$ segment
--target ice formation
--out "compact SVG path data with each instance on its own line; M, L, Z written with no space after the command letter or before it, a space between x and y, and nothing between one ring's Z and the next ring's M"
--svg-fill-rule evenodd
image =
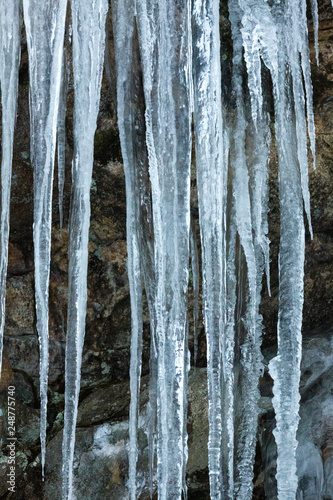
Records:
M33 226L34 242L35 287L36 316L40 350L41 443L42 457L42 468L44 472L47 417L47 394L49 359L49 351L48 308L49 290L52 212L52 196L57 124L62 72L64 35L67 0L57 0L41 3L37 0L23 0L24 18L29 56L31 160L34 167L34 222Z
M149 159L149 173L151 182L154 241L155 294L154 300L155 326L154 334L157 352L157 465L159 498L181 498L184 483L183 474L186 452L186 436L184 422L186 407L185 382L187 375L187 301L189 253L190 200L191 122L190 118L191 102L190 11L188 1L173 1L168 2L144 1L137 3L137 19L143 71L143 79L146 110L146 137Z
M63 458L62 475L63 499L72 499L72 480L76 424L80 383L82 354L84 341L87 293L88 248L90 217L90 192L92 176L94 147L94 137L97 124L104 56L105 36L105 22L108 4L106 0L96 0L92 2L83 2L79 0L72 0L71 5L73 33L73 54L74 104L74 154L72 168L72 195L69 228L68 302L65 369L65 402L63 444Z
M143 325L143 289L147 298L151 331L150 383L147 425L149 452L149 482L152 495L156 458L159 500L186 498L187 423L187 385L190 362L189 345L188 284L191 269L193 286L194 364L197 358L200 269L195 229L190 213L191 152L193 123L200 232L204 327L207 341L207 371L209 402L209 434L208 447L211 499L251 499L259 400L258 380L262 372L261 338L263 326L259 308L264 276L270 292L268 221L268 169L273 132L278 155L280 210L278 353L268 366L275 385L273 403L276 415L277 481L279 500L295 500L298 486L296 459L300 375L305 235L303 208L312 234L308 182L308 146L315 166L315 134L305 0L228 0L232 45L231 75L232 89L228 104L222 94L225 76L221 69L220 0L111 0L111 11L115 44L118 120L126 183L128 272L130 286L132 337L130 373L131 398L129 432L129 488L131 500L137 497L136 473ZM73 498L73 463L81 365L85 329L90 201L94 142L103 70L107 0L71 0L72 48L69 34L64 42L67 0L22 0L28 47L30 75L31 156L34 169L34 228L36 316L40 347L41 425L42 469L45 462L48 366L48 310L50 263L52 192L56 141L58 145L58 168L60 227L63 223L62 204L65 175L65 134L66 102L72 52L74 91L74 148L69 248L69 276L63 450L63 499ZM0 8L0 71L2 110L1 225L0 254L0 363L4 327L11 171L20 51L21 2L2 0ZM311 0L316 56L318 63L318 0ZM106 61L109 81L112 85L110 61ZM272 86L262 83L268 74Z
M1 368L4 330L5 324L5 306L8 251L9 227L11 181L12 169L14 130L16 119L19 68L21 48L21 3L10 0L4 0L0 6L0 77L2 112L2 151L1 174L1 208L0 243L0 378L1 376Z

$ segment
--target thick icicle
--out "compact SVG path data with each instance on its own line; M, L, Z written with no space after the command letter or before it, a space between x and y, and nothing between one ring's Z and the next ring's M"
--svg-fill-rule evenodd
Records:
M276 428L274 432L278 450L277 467L277 475L279 500L291 500L295 498L297 486L296 465L295 455L297 446L296 435L298 425L299 389L301 350L301 328L302 322L304 259L304 231L302 199L298 166L294 151L294 142L296 138L295 124L290 119L290 103L286 104L283 110L281 102L280 116L276 125L279 151L280 207L281 232L279 261L280 291L279 296L280 300L278 326L278 356L271 361L269 367L270 373L274 381L274 394L273 403L276 414ZM283 119L283 128L280 120Z
M274 432L278 450L277 469L278 494L280 500L290 500L295 498L298 480L296 473L296 435L298 423L300 365L301 357L301 335L303 296L304 254L305 244L304 233L303 208L299 159L295 145L298 139L297 132L298 123L292 109L293 102L292 89L292 67L289 71L294 61L289 62L283 46L286 18L291 13L276 9L275 13L278 30L279 42L279 72L277 81L273 81L275 102L275 126L279 159L280 223L280 234L279 275L280 279L279 292L278 341L278 355L270 362L269 369L274 381L274 394L273 403L276 415L276 428Z
M254 241L259 283L261 282L261 272L257 262L261 260L261 252L264 259L268 290L270 294L269 254L268 225L267 217L268 213L268 167L271 135L269 125L269 115L266 109L266 100L258 86L261 88L262 60L271 72L272 78L276 78L278 66L277 61L277 46L276 29L269 5L263 0L255 0L250 3L239 0L239 5L242 9L241 28L246 66L248 77L248 86L251 99L251 105L253 125L249 124L247 141L252 153L248 157L248 164L250 176L252 219L252 223L254 234Z
M197 176L202 257L203 293L203 308L207 347L209 406L209 431L208 454L209 460L210 494L212 499L220 499L222 494L222 477L221 448L222 444L221 371L221 339L224 334L225 324L225 263L224 214L226 199L227 173L223 140L224 136L221 99L220 39L219 30L219 0L194 0L192 21L193 29L194 110L194 118Z
M73 45L74 103L74 156L72 170L73 186L71 204L69 250L69 274L67 334L66 345L65 402L63 445L63 464L62 469L63 491L63 499L71 499L73 490L72 474L75 440L75 432L80 384L80 377L83 345L84 343L87 289L88 245L90 217L90 191L92 175L94 146L94 136L97 123L104 56L105 32L105 22L108 5L107 0L97 0L93 2L83 2L79 0L72 0Z
M66 8L68 0L55 0L51 3L34 0L23 0L24 14L24 20L26 29L29 58L30 92L30 113L31 157L34 168L34 230L35 292L37 327L40 349L40 386L41 408L41 425L40 436L41 440L42 472L44 474L47 415L48 357L48 308L52 211L52 195L57 124L61 79Z
M186 381L185 369L187 318L187 300L190 214L189 209L191 137L190 122L190 99L189 20L189 4L186 0L162 2L148 0L137 3L139 34L143 68L146 111L147 143L149 155L149 170L152 188L156 290L155 301L156 339L158 374L157 389L158 440L157 451L159 500L169 498L180 499L183 487L184 451L184 385Z
M245 114L242 85L242 38L240 30L241 22L241 13L236 2L230 2L229 7L233 44L233 86L235 95L237 115L236 115L231 148L231 164L233 172L233 193L235 208L236 225L240 243L243 251L239 251L239 264L240 271L243 276L243 286L246 293L247 299L244 303L244 309L240 318L244 325L239 334L239 344L240 352L238 382L237 386L241 389L238 397L236 417L237 425L235 432L235 450L237 458L237 468L235 476L235 497L244 500L252 498L253 478L253 470L255 451L258 411L258 401L259 397L258 384L261 364L260 353L260 339L257 328L257 313L258 309L257 292L257 267L252 234L252 225L248 167L245 149L245 133L247 126Z
M2 115L2 152L1 175L1 213L0 236L0 380L1 378L1 373L3 341L5 318L6 280L7 272L9 228L10 200L13 149L14 129L16 120L16 116L18 85L18 77L20 58L21 24L21 1L3 0L0 5L0 72Z
M193 286L193 320L194 328L193 326L194 346L194 364L195 366L197 361L198 345L198 326L199 304L199 258L198 254L197 241L195 231L195 226L193 218L191 218L190 237L191 259L192 278Z

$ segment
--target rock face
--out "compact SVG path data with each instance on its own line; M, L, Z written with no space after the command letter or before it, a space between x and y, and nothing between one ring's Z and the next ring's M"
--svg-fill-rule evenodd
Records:
M130 319L129 288L126 271L125 182L115 112L114 78L112 67L104 77L100 112L95 142L95 161L92 188L92 212L89 249L88 305L75 458L75 487L77 499L128 499L126 483L128 462L126 447L128 438ZM60 233L56 186L54 190L53 233L50 302L50 355L48 433L46 480L41 482L39 434L39 372L38 343L35 325L32 232L32 169L29 157L28 65L26 47L23 42L22 53L18 113L15 141L11 211L11 227L7 289L7 309L3 371L0 389L2 448L0 459L0 498L14 498L7 490L7 440L6 415L8 386L15 386L17 439L16 452L16 499L39 499L58 500L61 495L61 451L64 399L64 361L67 297L67 261L68 233L66 229ZM333 499L333 397L332 393L333 347L332 313L333 299L333 103L333 18L329 2L320 3L319 66L312 64L317 135L317 170L310 172L310 183L314 238L307 238L305 287L304 330L298 460L299 483L299 499L318 499L318 491L325 491L325 500ZM207 450L208 412L204 331L202 326L199 341L199 367L190 371L188 434L189 438L188 483L190 499L209 499ZM255 472L254 498L274 500L276 496L275 470L276 464L276 449L273 435L274 415L271 403L271 379L266 371L260 383L262 399ZM277 257L278 253L279 225L276 159L273 154L270 181L270 220L272 296L263 293L262 310L266 332L263 344L265 363L275 354L278 295ZM145 421L148 387L150 331L146 307L145 314L138 479L142 500L149 497L147 477L147 445L145 433ZM68 97L67 138L67 165L64 206L66 223L68 219L70 192L70 173L73 142L72 128L73 90L71 86ZM192 209L197 214L195 184L193 180ZM108 50L112 57L112 38L109 30Z

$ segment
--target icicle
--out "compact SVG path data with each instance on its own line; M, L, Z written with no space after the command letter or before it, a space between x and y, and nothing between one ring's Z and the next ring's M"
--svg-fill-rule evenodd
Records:
M184 404L183 408L184 412L183 419L183 474L183 480L182 489L183 493L182 496L183 500L188 500L188 495L186 479L186 466L188 458L188 435L187 431L188 409L188 398L187 394L188 382L190 367L190 362L191 356L190 351L188 348L188 342L189 332L188 323L187 323L185 343L184 364L184 377L183 392Z
M72 0L73 46L74 104L74 156L72 169L73 187L71 205L69 249L68 306L65 377L65 401L62 474L63 480L63 499L71 499L73 490L72 480L75 439L75 432L80 384L80 376L85 327L87 288L88 246L90 215L90 192L93 163L94 141L99 105L104 55L105 33L105 22L108 5L107 0L97 0L93 2L83 2L79 0Z
M313 235L311 223L310 204L310 198L308 184L308 165L307 142L307 128L305 110L305 97L303 85L302 72L303 71L306 93L308 127L311 149L315 165L315 135L312 98L312 88L310 66L307 31L306 6L303 1L290 0L290 5L285 14L286 18L291 19L286 35L287 39L287 48L292 78L294 105L296 117L296 122L297 146L299 166L301 173L301 181L305 212L306 212L311 236ZM301 55L302 67L300 67L299 58L300 53Z
M318 4L317 0L310 0L311 6L311 11L313 22L314 37L315 49L316 58L317 66L319 66L319 53L318 32L319 25L318 16Z
M149 393L149 401L147 411L147 432L148 442L149 482L150 496L153 497L153 485L155 453L156 449L157 401L157 379L158 375L157 352L156 323L155 303L156 291L156 285L154 259L154 239L153 222L148 165L148 154L146 146L145 112L143 83L140 79L137 86L136 101L136 107L137 113L136 120L138 137L137 144L140 146L137 148L138 158L137 165L138 165L140 204L140 240L139 238L141 263L150 318L150 355L149 366L150 370ZM136 53L136 61L140 61L138 42L136 31L135 45ZM141 75L141 70L136 73Z
M150 370L149 393L149 401L147 409L147 426L148 448L149 476L149 487L151 499L153 496L153 485L155 453L156 449L157 401L157 382L158 374L156 326L155 300L156 294L156 286L154 260L154 245L153 222L148 170L148 156L146 148L145 136L144 109L141 109L140 117L138 121L140 124L136 130L141 130L141 135L138 144L142 144L138 149L142 156L141 161L138 162L140 183L140 194L141 200L140 205L141 213L140 251L146 295L148 303L150 322L150 355L149 366ZM140 103L144 103L142 83L140 81L140 90L137 95L138 101L136 110L140 110Z
M293 15L294 23L298 15L299 25L299 51L301 55L301 67L304 81L306 101L306 114L308 130L308 134L310 141L310 146L314 168L316 168L315 145L315 130L313 106L313 93L311 77L310 57L309 52L308 31L306 9L307 7L306 0L301 1L299 4L294 0L291 6L294 16ZM313 237L310 209L310 199L308 183L308 162L300 165L301 173L302 192L311 238ZM313 9L313 16L317 11L314 4ZM295 63L299 64L298 59Z
M66 149L66 122L67 98L69 79L69 60L68 47L69 43L65 43L64 52L62 72L62 77L60 97L60 102L58 116L58 134L57 141L58 163L58 180L59 202L60 230L63 228L63 197L65 177Z
M250 172L251 188L252 225L255 237L255 243L256 262L261 259L258 252L263 254L265 266L268 290L270 295L269 253L268 226L267 216L268 212L268 167L271 138L269 124L269 114L263 109L264 103L261 87L261 66L263 60L272 75L272 79L276 78L278 68L277 57L277 40L276 29L269 5L263 0L257 0L249 4L243 0L239 0L239 5L243 10L241 18L241 29L248 80L248 86L251 99L252 116L254 127L249 124L250 145L252 153L248 158L248 163ZM258 284L261 282L260 271Z
M237 230L242 250L239 265L241 272L244 277L244 291L246 290L247 299L242 315L243 327L239 333L240 365L237 387L240 387L237 406L238 410L236 414L237 427L235 431L235 444L238 461L235 479L235 497L244 500L252 498L254 461L257 429L259 391L258 384L262 363L260 349L260 337L261 331L258 327L258 281L262 281L258 272L256 256L253 240L251 205L247 159L245 149L245 133L247 126L244 107L242 80L242 49L243 41L241 31L241 11L236 2L230 1L229 6L233 46L233 87L235 95L237 113L235 121L233 141L231 145L231 164L233 171L233 192Z
M152 187L156 290L155 303L156 325L156 344L158 359L157 403L158 407L158 442L157 446L159 499L171 498L180 499L183 486L184 450L184 358L186 354L187 298L189 246L189 223L190 163L191 143L190 120L190 98L189 24L188 2L171 0L167 2L141 1L137 4L139 35L143 68L146 111L147 144L149 155L149 170ZM158 60L154 58L158 51Z
M203 304L204 322L207 341L207 368L209 399L209 437L208 448L210 487L211 499L220 499L222 482L221 469L222 410L221 405L221 338L224 332L224 318L223 303L225 299L223 259L223 212L225 200L226 178L226 166L224 162L223 137L223 126L221 102L220 38L219 33L219 1L195 0L193 4L193 58L194 80L194 121L199 210L202 254L203 292Z
M18 77L20 58L21 24L21 1L3 0L0 4L0 72L2 115L2 152L1 175L1 214L0 237L0 381L1 379L1 372L4 328L5 324L5 307L8 252L10 200L14 131L16 116L18 85Z
M277 74L278 68L276 48L277 48L276 33L276 27L269 6L265 0L254 0L250 2L242 0L238 0L239 10L239 15L241 19L241 24L240 29L243 41L244 55L248 77L248 86L251 99L252 119L256 127L256 117L262 115L263 98L261 86L261 58L274 76Z
M47 415L48 355L48 310L51 234L52 210L52 195L57 122L60 92L64 34L67 0L54 0L51 7L49 3L36 0L23 0L24 13L29 59L30 89L31 157L34 168L34 231L35 291L37 326L40 349L40 386L41 408L41 430L40 430L42 462L42 474L44 474Z
M270 373L274 381L274 393L273 404L276 415L276 428L274 432L278 450L277 467L277 476L279 500L290 500L295 498L298 480L296 474L296 461L295 456L297 444L296 435L298 425L299 387L302 338L301 334L303 297L304 255L305 242L304 237L303 208L297 159L294 153L294 144L296 140L295 123L291 122L290 102L280 103L281 107L277 114L276 133L278 140L279 157L280 223L281 230L279 262L279 275L280 279L278 333L278 356L271 361L269 367ZM287 100L292 100L290 94Z
M150 316L151 336L150 383L147 430L149 449L149 484L151 496L153 495L153 477L156 422L157 372L157 354L156 349L154 304L155 296L155 279L152 214L149 185L148 168L148 159L145 140L145 136L143 83L140 77L140 59L137 35L134 16L134 1L127 0L125 4L114 2L113 7L114 37L116 41L116 59L118 78L118 117L126 178L127 208L128 219L127 226L128 233L127 240L134 242L139 251L140 265L136 263L137 271L140 266L144 281ZM140 378L138 373L141 362L141 354L135 347L138 343L137 339L142 335L142 318L141 305L134 299L138 297L141 284L141 276L130 269L134 264L129 251L129 272L132 301L132 316L140 317L140 326L138 331L137 321L132 320L132 344L133 354L131 358L131 382L132 390L130 417L130 478L129 483L131 496L135 498L136 486L135 479L136 471L137 449L136 439L137 431L138 395Z
M192 270L193 290L193 310L194 332L194 364L195 366L197 361L198 345L198 325L199 303L199 261L197 244L194 221L191 217L190 237L191 253L191 266Z
M279 70L278 79L273 81L275 102L275 123L279 162L280 222L279 289L278 356L270 362L269 369L274 381L274 393L273 404L276 415L276 428L274 432L278 450L277 467L277 476L279 500L290 500L295 498L298 480L296 474L296 433L298 425L299 389L301 350L301 335L303 296L304 252L305 245L304 235L303 207L298 155L295 146L297 139L297 119L292 111L293 100L290 64L283 46L286 18L290 13L276 9L275 13L280 42L279 53Z
M136 500L136 467L138 451L137 446L137 436L142 355L142 281L140 261L140 188L139 169L137 160L136 147L135 110L136 106L135 97L135 77L133 59L134 55L133 50L135 5L133 0L125 0L121 2L114 2L113 17L115 36L115 51L117 67L117 86L118 120L121 144L126 180L127 228L128 273L130 286L132 330L131 339L131 354L130 377L131 394L129 436L129 484L130 496L131 500Z
M257 128L249 127L248 141L252 151L250 158L248 158L248 164L250 173L252 220L252 225L254 233L254 242L255 256L257 267L257 289L261 290L262 264L265 269L268 292L270 296L270 270L269 247L270 242L267 236L268 232L268 168L271 136L269 124L269 116L265 111L257 124ZM257 304L259 304L261 298L259 293Z
M222 365L223 371L222 400L222 404L224 427L222 430L222 456L223 486L224 498L229 499L234 499L234 424L235 388L234 381L235 377L234 372L235 354L235 319L236 297L236 269L235 265L236 251L236 225L234 209L231 205L231 200L229 199L225 216L227 229L226 234L227 249L225 278L227 291L226 302L226 326L222 341Z

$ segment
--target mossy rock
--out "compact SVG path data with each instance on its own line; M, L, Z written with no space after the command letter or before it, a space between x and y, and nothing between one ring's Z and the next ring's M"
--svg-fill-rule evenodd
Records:
M122 161L121 149L119 135L117 129L111 128L111 129L104 131L97 132L95 136L94 149L94 156L95 160L104 165L111 161Z

